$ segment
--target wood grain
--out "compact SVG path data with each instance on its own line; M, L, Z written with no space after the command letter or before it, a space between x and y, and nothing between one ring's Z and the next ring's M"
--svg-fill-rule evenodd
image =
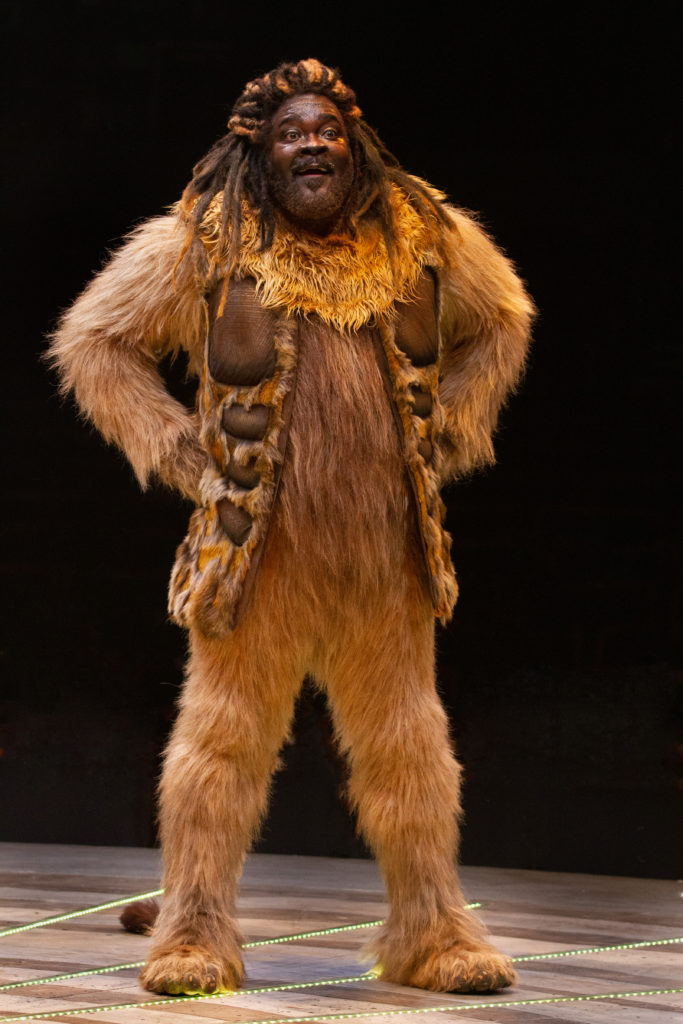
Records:
M99 1021L110 1024L180 1024L181 1020L241 1022L347 1013L381 1013L374 1021L400 1021L399 1011L476 1005L476 1009L420 1015L425 1021L568 1022L636 1021L640 1024L672 1024L683 1012L682 994L644 995L633 999L504 1007L499 1002L683 987L683 943L635 950L605 950L587 955L519 964L520 985L497 996L463 997L404 988L373 979L287 991L250 994L247 990L216 1000L195 1001L179 998L159 1007L142 1007L55 1018L60 1021ZM679 882L465 867L461 870L468 898L482 902L481 914L502 949L514 956L683 936L683 901ZM261 855L248 858L238 907L242 930L250 941L383 918L387 908L377 866L369 861ZM160 862L158 850L4 844L0 846L0 930L150 890L159 886ZM142 960L150 940L122 932L115 909L0 938L0 984ZM369 966L361 960L361 948L373 931L362 929L247 950L248 989L326 980L361 975ZM138 988L136 969L127 970L0 992L0 1018L149 1001L152 996Z

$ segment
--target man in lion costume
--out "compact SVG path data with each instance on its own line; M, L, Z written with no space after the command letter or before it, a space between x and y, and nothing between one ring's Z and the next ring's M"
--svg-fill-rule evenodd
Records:
M533 307L511 265L470 216L446 204L444 195L404 171L363 119L354 95L336 72L311 59L286 64L248 84L233 109L227 132L198 164L177 208L138 227L62 318L51 342L51 359L86 417L127 455L142 486L154 477L196 502L187 537L178 550L170 587L170 616L189 631L190 655L179 714L165 756L159 803L165 894L141 983L154 992L207 992L238 987L245 977L233 907L244 858L266 809L269 787L304 675L328 694L338 739L350 762L349 792L361 828L381 867L391 908L372 949L385 980L430 989L462 992L499 990L516 980L511 961L488 944L485 929L465 906L456 871L459 774L434 680L434 619L449 620L457 594L439 487L493 460L492 437L500 406L521 375ZM168 393L156 367L160 359L183 348L199 381L196 411L191 413Z

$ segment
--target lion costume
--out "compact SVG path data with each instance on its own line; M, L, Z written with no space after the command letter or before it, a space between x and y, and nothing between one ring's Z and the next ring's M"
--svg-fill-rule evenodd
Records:
M244 978L234 906L243 860L266 809L270 781L304 675L327 692L339 741L350 761L350 794L360 828L380 863L390 904L390 917L372 948L386 980L438 990L488 991L513 983L512 962L489 945L483 927L465 907L456 872L459 773L434 680L434 622L449 620L457 594L439 491L442 482L493 461L492 437L500 407L522 370L533 307L511 265L470 216L445 204L441 194L406 175L387 183L383 195L396 246L391 251L370 201L348 231L320 236L302 231L276 212L266 243L259 206L248 189L239 205L239 246L235 252L236 213L224 214L231 178L202 205L195 199L139 227L63 317L50 347L65 390L72 391L83 413L126 454L143 486L154 475L197 503L170 580L170 614L189 631L190 655L178 718L166 751L160 803L165 896L141 983L153 991L192 992L237 987ZM332 98L348 122L361 117L335 73L312 60L279 68L270 83L276 94L321 92ZM169 395L155 367L162 357L183 348L200 383L194 415ZM188 209L193 210L203 261L186 258ZM232 136L249 136L256 120L246 116L230 120ZM424 195L441 211L439 226L424 212ZM263 76L244 91L249 104Z

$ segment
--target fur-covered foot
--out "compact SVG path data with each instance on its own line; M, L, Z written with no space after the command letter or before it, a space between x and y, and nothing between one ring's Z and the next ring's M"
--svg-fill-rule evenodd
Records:
M244 966L239 952L228 957L199 946L183 945L165 953L153 954L139 976L140 984L150 991L158 993L183 994L212 993L218 991L233 991L242 985L244 978Z
M494 992L512 985L518 980L510 958L489 947L474 950L455 945L444 951L432 953L395 973L382 970L381 979L405 985L437 991L464 993L473 992Z

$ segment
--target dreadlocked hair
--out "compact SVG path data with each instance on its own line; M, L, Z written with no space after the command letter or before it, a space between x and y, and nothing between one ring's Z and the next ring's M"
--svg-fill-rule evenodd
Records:
M178 265L191 250L198 272L208 288L220 272L228 281L238 262L241 239L242 204L245 199L259 216L261 249L271 246L275 230L275 212L268 186L269 160L267 149L271 118L283 101L290 96L308 93L324 95L336 105L344 121L354 165L354 180L340 217L346 229L354 238L358 221L365 216L377 218L392 267L396 269L396 234L390 196L392 185L400 186L423 219L435 249L444 256L442 232L451 226L439 199L434 197L422 182L408 174L361 116L354 92L342 82L338 71L311 58L294 63L283 63L267 74L248 83L233 107L227 132L193 168L193 176L182 195L180 209L188 226ZM201 240L202 221L213 200L222 191L220 232L210 258Z

